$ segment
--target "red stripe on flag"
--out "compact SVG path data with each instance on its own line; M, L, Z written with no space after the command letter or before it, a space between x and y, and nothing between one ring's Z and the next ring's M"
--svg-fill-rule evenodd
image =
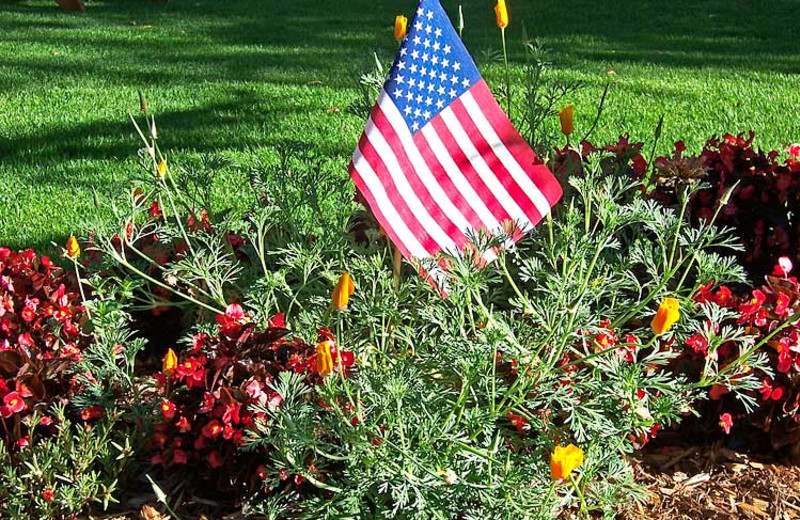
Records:
M379 223L393 244L396 246L403 256L410 259L413 256L406 245L400 238L396 232L390 220L386 218L381 209L374 196L362 178L360 173L356 169L352 160L348 169L352 179L358 189L366 201L373 215Z
M542 217L539 213L533 201L514 180L511 174L496 155L473 121L460 99L450 104L450 107L481 156L503 186L524 213L530 222L534 224L538 223ZM491 103L496 106L496 101Z
M494 128L501 140L512 155L542 193L552 207L558 202L563 194L562 186L522 137L496 102L485 81L481 80L469 90L482 110L487 119Z
M477 193L483 200L485 204L494 217L501 223L505 221L514 220L496 198L485 182L475 170L467 157L463 152L453 136L439 115L431 122L439 137L457 166L461 171L469 183Z
M419 177L417 170L413 166L404 149L403 145L394 128L388 120L382 110L375 110L372 117L375 124L394 153L406 179L414 192L427 211L439 226L456 244L460 249L466 242L466 236L451 219L447 217Z
M398 190L383 161L370 142L366 133L359 142L359 147L364 158L376 173L379 181L382 185L395 209L415 237L430 255L436 255L442 248L427 232L412 211Z
M428 141L422 132L418 132L413 138L418 150L437 182L442 188L445 194L459 211L466 219L472 228L476 229L485 227L482 221L472 207L465 199L456 187L443 167L439 162Z

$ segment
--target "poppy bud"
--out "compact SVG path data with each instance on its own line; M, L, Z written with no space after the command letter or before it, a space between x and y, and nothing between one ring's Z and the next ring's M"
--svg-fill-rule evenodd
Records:
M140 110L141 112L146 114L148 110L148 105L144 95L142 91L140 90L138 91L140 106Z
M316 365L318 373L323 377L325 377L333 372L333 359L331 353L331 344L328 339L317 344L316 351Z
M402 41L405 37L407 33L407 28L408 20L406 16L402 15L397 15L395 20L394 29L394 36L398 43Z
M66 246L66 252L69 257L73 259L77 259L81 253L81 249L79 244L76 238L71 234L67 241Z
M176 354L173 349L169 348L167 352L163 359L162 366L162 372L167 375L171 375L175 368L177 367L178 361Z
M349 302L349 298L354 292L355 288L351 278L349 272L344 272L341 276L332 294L332 302L331 306L337 310L342 311L346 308Z
M570 104L560 109L558 113L560 121L562 133L566 136L570 136L574 132L573 118L574 110L574 106Z
M677 299L671 298L666 298L661 303L651 323L651 327L655 334L658 335L662 334L670 329L680 318L680 305Z
M158 163L157 168L157 178L162 181L165 177L167 173L167 162L166 158L162 158L160 162Z
M582 450L572 444L565 447L556 446L551 456L551 475L553 479L558 480L568 478L573 471L582 465L584 454Z
M504 29L509 25L509 17L507 8L505 0L499 0L495 8L496 18L497 24L499 28Z

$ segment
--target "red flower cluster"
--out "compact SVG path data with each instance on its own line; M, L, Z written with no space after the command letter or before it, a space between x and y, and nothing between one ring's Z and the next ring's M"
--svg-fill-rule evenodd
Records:
M608 155L601 160L600 167L605 174L624 174L635 180L641 180L646 173L648 164L640 152L644 144L640 142L630 143L630 135L626 134L619 137L617 143L605 145L598 147L587 141L583 141L579 150L568 145L562 149L556 149L550 168L558 177L563 179L575 175L582 175L587 160L589 156L598 152L603 152Z
M268 385L281 373L287 371L304 374L309 385L321 384L323 380L315 368L315 347L295 337L289 338L290 332L285 328L283 315L274 316L265 330L259 330L238 304L230 304L225 314L218 315L219 332L215 337L203 333L193 336L192 345L169 373L161 372L154 375L161 398L159 414L161 418L151 443L153 463L165 466L193 465L207 475L214 469L234 463L235 449L243 443L247 430L254 427L256 421L269 419L256 408L274 409L282 405L282 397ZM257 473L264 458L252 453L231 473L249 478ZM340 352L344 366L353 364L352 353ZM335 344L333 337L326 331L321 331L321 339ZM261 474L267 470L261 466Z
M580 342L581 346L584 351L588 350L598 352L615 349L615 353L618 358L627 362L631 362L635 361L637 350L642 347L641 342L638 337L632 334L624 334L621 340L617 335L616 329L612 329L610 320L602 319L594 332L584 331L578 331L578 334L581 338Z
M89 338L82 333L80 326L84 313L79 293L70 279L45 256L39 256L32 250L16 252L0 246L0 415L5 426L6 437L11 431L19 436L21 419L37 408L46 409L53 398L68 398L75 390L72 378L66 375L66 371L73 362L81 359L81 353ZM14 439L5 438L8 445L20 444Z
M658 170L701 179L712 186L694 194L689 206L689 215L696 222L710 218L720 205L720 201L727 191L736 185L728 204L721 210L716 225L734 227L746 247L740 259L756 280L769 273L775 258L786 255L796 264L800 259L800 163L795 156L779 162L780 152L755 150L752 146L754 135L751 131L748 136L726 134L721 138L711 137L698 157L687 158L682 155L686 147L680 142L676 143L675 150L670 157L660 157L655 162ZM651 196L670 205L678 204L675 183L665 183L656 187ZM686 164L692 164L694 172L687 172Z
M782 428L786 442L800 441L800 370L800 284L797 279L789 274L792 268L791 261L782 256L763 286L743 295L736 294L729 287L721 286L715 289L712 283L699 289L693 298L697 303L712 302L737 313L736 324L745 327L748 333L755 335L757 342L774 332L782 324L796 316L799 321L792 322L771 337L762 350L767 354L776 376L774 380L763 373L761 388L754 395L758 397L766 411L773 410L763 426ZM703 333L697 333L687 339L687 355L701 358L708 355L708 341ZM723 344L714 352L722 368L738 353L733 345ZM710 392L711 400L718 400L728 393L725 387L713 387Z

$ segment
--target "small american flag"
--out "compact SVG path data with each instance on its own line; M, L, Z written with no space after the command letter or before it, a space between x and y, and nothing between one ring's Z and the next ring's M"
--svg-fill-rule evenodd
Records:
M349 169L353 180L380 224L404 257L410 260L431 258L443 251L455 254L462 250L471 234L480 229L493 233L502 232L511 221L520 231L527 231L541 220L562 195L560 184L515 129L494 98L438 0L422 0L353 156ZM441 276L430 273L434 282L443 283ZM491 260L494 254L489 252L485 259Z

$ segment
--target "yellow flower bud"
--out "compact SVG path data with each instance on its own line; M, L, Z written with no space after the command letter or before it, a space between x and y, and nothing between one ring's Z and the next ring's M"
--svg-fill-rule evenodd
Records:
M505 29L509 24L509 17L507 8L505 0L499 0L495 8L497 24L501 29Z
M174 370L177 366L178 362L177 356L173 349L169 348L167 352L163 359L162 366L162 372L167 375L171 375Z
M398 43L402 41L405 37L407 33L408 18L403 15L397 15L395 20L394 31L394 36Z
M574 106L570 104L560 109L558 113L560 121L562 133L566 136L570 136L574 132L573 120Z
M349 298L354 292L355 288L349 273L344 271L332 293L332 300L331 307L342 312L347 306L349 302Z
M670 329L680 318L680 303L674 298L666 298L661 303L651 323L651 327L655 334L658 335L662 334Z
M157 168L157 178L162 181L165 177L168 171L167 162L166 158L162 158L160 162L158 163Z
M551 456L551 475L553 479L558 480L568 478L573 471L582 465L584 456L583 450L572 444L565 447L556 446Z
M79 244L76 238L71 234L67 241L66 246L66 252L69 257L73 259L77 259L81 253L81 249Z
M331 342L328 340L318 342L316 349L316 367L319 374L323 377L325 377L332 373L334 368L334 364L331 352Z

